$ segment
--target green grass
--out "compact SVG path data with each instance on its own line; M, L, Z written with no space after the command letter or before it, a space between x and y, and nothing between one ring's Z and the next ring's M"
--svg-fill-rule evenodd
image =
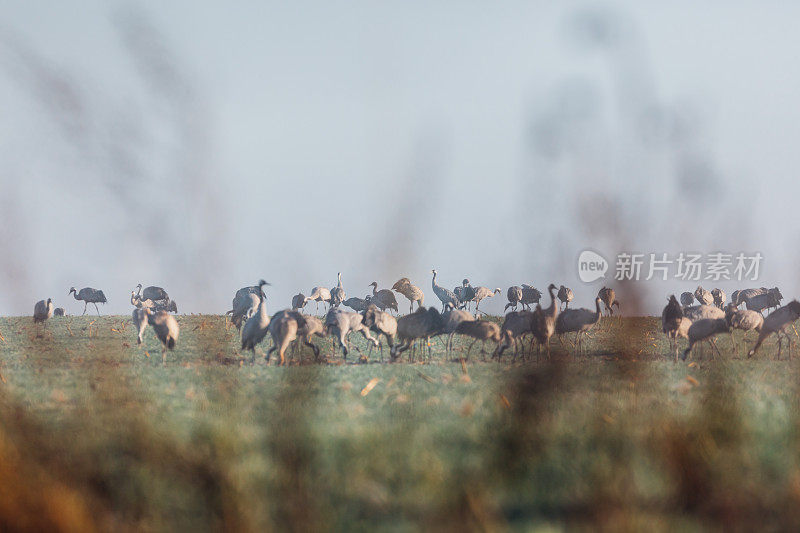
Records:
M159 343L150 330L141 348L126 317L68 317L52 319L39 339L30 318L0 318L0 475L11 476L11 494L0 491L0 526L24 523L45 527L180 529L379 529L383 530L559 527L603 524L614 529L653 527L663 529L753 525L779 527L796 526L800 489L797 385L800 366L796 360L775 360L775 343L767 342L757 357L749 360L733 353L728 335L717 338L724 357L711 358L710 348L689 362L675 364L656 318L608 319L587 343L587 355L575 358L554 339L551 361L536 358L482 362L477 344L467 365L458 362L469 342L458 340L455 354L445 358L442 341L434 341L434 357L421 363L378 364L375 351L367 364L356 364L357 352L343 365L340 351L331 356L331 340L316 339L329 363L313 365L310 350L289 358L291 365L279 367L238 354L238 335L217 316L182 316L179 344L162 366ZM353 343L366 353L367 345L353 334ZM379 381L364 396L361 391L375 378Z

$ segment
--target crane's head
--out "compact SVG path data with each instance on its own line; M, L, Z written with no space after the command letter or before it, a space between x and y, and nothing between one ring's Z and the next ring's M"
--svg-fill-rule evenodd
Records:
M462 285L466 287L466 286L470 284L470 283L469 279L465 278L462 281Z
M142 284L137 284L136 289L142 289Z
M548 285L548 290L555 290L558 288L552 283Z
M367 286L373 286L377 288L378 285L377 282L373 281L372 283Z
M501 293L501 289L499 288L495 288L494 292L492 293L495 294L499 294Z
M431 272L435 275L437 274L437 271L434 269L433 268Z
M266 280L260 279L258 285L260 287L267 285L265 286L271 286L271 284L270 283L265 281Z
M48 297L47 302L48 305L52 303L52 299L50 297L49 299Z
M76 289L73 287L71 287L68 293L69 294L73 294L71 293L76 292Z

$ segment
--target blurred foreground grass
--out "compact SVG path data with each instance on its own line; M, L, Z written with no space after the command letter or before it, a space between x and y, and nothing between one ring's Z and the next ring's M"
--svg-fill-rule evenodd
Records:
M727 335L717 339L725 357L674 364L656 319L605 320L584 357L573 358L554 339L552 360L481 362L477 344L468 365L445 359L441 342L434 342L434 358L424 364L341 364L341 354L331 357L331 341L318 339L332 364L306 364L283 367L243 364L237 351L238 335L218 316L181 316L181 341L162 367L159 344L150 330L141 348L126 317L64 317L51 320L43 337L38 339L30 317L0 319L0 529L305 530L520 529L604 526L611 529L794 528L800 523L800 417L797 403L798 361L774 359L773 343L753 361L734 355Z

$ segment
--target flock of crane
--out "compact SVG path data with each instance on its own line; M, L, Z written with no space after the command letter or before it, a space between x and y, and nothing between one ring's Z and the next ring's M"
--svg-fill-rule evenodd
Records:
M342 351L345 361L350 350L349 335L354 332L360 334L384 355L381 337L385 337L393 362L420 340L430 349L432 336L447 335L446 351L452 350L454 335L459 334L473 339L467 351L468 358L475 343L480 341L483 355L486 342L495 342L493 357L499 358L512 346L515 359L526 338L530 337L529 354L536 342L538 355L543 348L549 358L551 337L574 333L577 353L584 351L584 339L605 314L612 316L620 304L613 289L604 287L597 293L594 310L568 308L575 294L565 286L548 285L550 305L544 309L540 303L542 293L531 285L513 286L507 289L506 314L502 323L480 318L480 302L501 292L501 288L473 287L467 278L452 291L437 284L437 270L432 270L431 288L442 305L441 310L424 307L424 292L407 278L401 278L389 289L380 289L377 282L370 283L373 292L362 298L347 298L339 272L336 288L314 287L309 296L299 293L292 298L292 307L269 316L264 288L270 284L261 279L258 284L238 290L226 315L241 334L241 349L251 351L253 363L259 346L269 333L273 347L264 356L269 363L271 353L277 350L280 364L285 364L287 347L301 342L313 350L315 357L319 358L319 347L312 342L313 337L331 337ZM689 339L682 356L684 360L698 342L709 341L717 352L714 335L735 329L759 331L759 336L749 355L753 355L767 336L776 332L779 342L779 357L784 337L792 343L785 329L800 317L800 304L796 300L780 308L783 297L777 288L748 289L734 292L730 303L725 307L726 294L718 289L708 291L699 286L696 291L683 293L679 301L672 295L662 313L662 328L678 358L678 337ZM166 362L166 353L175 347L181 329L173 314L178 307L163 288L139 285L131 292L132 318L137 334L137 343L142 344L147 325L151 327L162 344L162 361ZM87 287L77 291L73 286L68 293L84 303L84 315L89 304L103 303L107 301L103 291ZM63 308L53 309L52 298L35 303L34 322L45 323L51 316L65 315ZM302 312L309 302L322 303L325 311L324 318ZM409 315L394 316L399 310L395 292L409 300ZM764 319L762 312L772 308L777 308Z

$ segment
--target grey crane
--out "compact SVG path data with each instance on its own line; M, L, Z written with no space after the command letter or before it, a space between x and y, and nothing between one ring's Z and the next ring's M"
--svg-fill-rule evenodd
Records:
M326 306L331 304L331 291L327 288L319 286L312 288L311 294L306 299L306 301L316 301L316 311L319 311L318 307L320 302L323 302L323 307L327 312L327 308Z
M177 303L173 300L169 300L163 301L164 300L155 302L152 308L153 311L164 311L172 313L177 313L178 311Z
M147 317L147 322L153 329L157 337L162 344L162 364L166 364L166 354L167 350L173 350L178 340L180 329L176 318L165 311L154 312L148 308L144 308L143 311Z
M370 302L377 306L382 311L389 309L398 312L398 303L394 294L391 290L385 289L377 290L378 284L374 280L370 285L372 288L372 295Z
M392 361L396 360L405 351L409 349L414 341L418 339L424 339L429 342L430 337L441 333L443 325L442 316L435 308L428 308L420 307L414 312L397 319L398 325L397 334L399 342L394 347L391 353Z
M387 343L391 351L394 345L394 341L397 334L397 320L391 314L379 309L376 305L370 304L362 314L362 323L377 335L379 341L381 362L383 361L383 346L380 342L380 336L382 335L387 339Z
M507 296L508 302L504 308L504 312L510 307L516 310L518 305L520 304L523 296L522 288L518 286L512 286L507 289Z
M442 304L442 312L443 312L446 304L450 303L457 308L460 306L460 301L453 291L451 291L437 284L436 282L437 270L432 269L433 276L431 285L434 293L438 297Z
M263 286L271 285L262 279L257 285L242 288L237 291L232 301L232 309L226 312L226 315L231 315L231 320L240 332L243 325L244 321L257 311L263 292Z
M675 362L677 362L678 356L677 338L680 336L685 337L688 335L688 329L691 324L691 320L683 316L683 311L675 296L671 295L668 299L668 303L662 311L662 331L668 336L670 348L674 350L674 354Z
M682 292L680 299L681 305L685 307L692 306L694 303L694 294L691 292Z
M550 340L555 331L555 325L559 312L559 308L556 304L555 285L551 283L548 287L548 291L551 301L549 308L544 309L538 303L533 316L531 332L537 344L537 357L542 346L545 346L548 358L550 357Z
M37 301L34 307L33 318L34 324L41 322L46 330L46 320L53 316L53 308L52 299L48 298L47 300L43 300ZM42 337L41 333L37 336Z
M574 299L574 295L573 291L569 288L561 284L558 291L558 297L561 302L563 309L568 309L569 302L570 302Z
M143 337L146 331L146 328L148 324L147 315L142 307L135 307L132 312L132 319L134 327L137 333L137 344L141 345L143 341Z
M473 300L476 304L475 310L475 314L477 317L479 310L479 306L480 302L487 298L491 298L496 294L500 294L502 289L498 288L492 289L486 287L480 286L475 289L474 292ZM523 298L524 296L524 290L523 292Z
M162 311L177 313L178 311L177 304L175 301L167 299L165 300L158 300L154 301L150 299L142 299L141 295L137 295L132 290L131 297L131 304L138 308L149 308L155 312Z
M718 288L714 288L711 292L713 299L713 304L721 309L723 308L726 299L726 295L724 291Z
M700 305L698 306L691 306L683 308L683 315L687 318L693 321L704 319L725 319L725 312L713 305Z
M743 295L740 293L739 299L745 303L746 309L761 312L766 309L775 308L779 307L783 296L777 288L770 289L766 292L754 295Z
M403 277L392 286L392 290L405 296L410 302L410 313L413 313L413 304L416 302L419 308L424 305L424 293L420 288L412 284L408 278Z
M731 305L737 307L741 304L740 303L739 299L741 291L739 290L735 290L731 295Z
M531 285L526 284L522 284L522 297L521 302L524 308L531 309L532 304L539 304L542 294L540 291Z
M475 296L475 289L471 285L469 279L465 278L462 281L462 285L454 288L453 292L457 297L461 303L461 309L468 308L469 303L474 300Z
M245 322L251 315L257 311L260 301L260 295L248 292L241 294L234 298L233 303L233 308L225 313L231 316L231 321L237 329L239 331L240 331Z
M759 336L754 347L748 352L748 358L753 356L766 338L774 332L778 337L779 347L778 357L780 357L782 346L782 337L785 337L789 344L790 358L791 356L791 337L784 331L800 317L800 302L793 300L785 306L779 308L771 313L764 319Z
M468 311L461 309L455 309L452 304L448 304L444 313L441 314L442 322L442 333L448 335L446 346L446 352L449 353L453 347L453 339L457 326L462 322L475 320L472 314Z
M292 310L298 311L304 308L307 302L307 298L301 293L296 294L298 295L293 296L292 301Z
M743 338L745 341L747 331L756 330L759 334L764 322L764 318L762 314L758 312L750 310L740 310L732 303L725 308L726 320L731 330L731 340L734 348L738 353L738 348L734 339L733 330L738 329L744 331Z
M340 271L337 275L338 283L337 281L337 286L330 291L331 297L331 304L333 307L337 307L344 302L346 298L346 294L342 286L341 275Z
M142 284L138 284L136 288L138 292L137 296L142 299L145 300L149 299L154 301L163 300L168 300L170 299L167 293L163 288L155 286L149 286L143 289L142 288Z
M560 313L556 319L555 330L559 336L566 333L571 332L576 332L576 351L579 353L583 351L583 338L592 327L599 322L602 315L600 305L602 301L598 296L595 300L596 307L596 311L592 311L584 308L576 309L567 309Z
M251 364L255 364L255 352L256 348L262 341L268 332L270 320L266 307L266 297L262 287L271 285L262 279L258 283L259 291L259 302L257 311L248 318L244 324L241 331L241 350L250 350L252 353Z
M326 315L324 324L327 333L334 336L337 339L342 350L345 362L349 351L349 345L347 339L350 332L359 332L377 348L379 347L378 341L372 337L368 327L363 324L363 317L360 313L346 311L335 307L330 309Z
M83 313L85 316L88 303L94 303L99 317L99 308L97 307L97 303L106 303L107 301L103 291L88 287L83 288L78 292L73 286L67 294L74 294L75 300L84 301L85 305Z
M768 293L771 290L765 287L759 288L752 288L736 291L732 295L732 301L737 307L743 303L744 303L745 299L755 296ZM777 288L773 289L777 291Z
M696 300L702 305L714 305L714 299L712 295L709 291L704 289L702 286L698 286L694 293Z
M324 325L320 319L316 316L305 314L301 315L305 321L305 325L299 324L298 336L306 346L312 347L316 359L319 360L319 348L310 341L313 336L324 337ZM297 342L295 342L295 346L297 346Z
M723 318L703 318L692 322L688 330L688 335L689 345L682 354L681 358L685 361L688 355L692 350L695 344L705 340L711 344L713 350L716 350L719 354L719 350L713 340L714 336L720 333L724 333L730 331L727 321Z
M272 352L277 350L280 360L279 365L285 365L285 353L288 346L297 339L299 332L306 328L306 321L304 316L300 312L289 310L283 310L275 314L269 321L268 329L273 341L273 345L266 354L266 359L268 363ZM313 344L304 339L304 343L310 346L314 352L316 358L319 354L319 349Z
M615 292L612 288L602 287L598 293L597 297L600 298L604 305L605 309L609 316L613 316L613 306L616 306L619 310L619 303L616 297Z
M481 352L485 361L485 344L488 340L499 344L501 340L500 328L497 323L486 320L473 320L461 322L456 328L456 333L470 337L474 339L468 348L466 357L468 360L472 348L477 341L482 341Z
M532 333L534 312L522 309L521 311L513 311L507 314L501 327L501 333L503 341L497 348L494 355L500 359L505 350L513 344L514 350L514 359L515 361L518 353L518 340L522 343L524 336Z
M342 302L342 305L349 307L357 312L361 312L365 310L370 303L370 300L366 298L351 297L346 300Z

